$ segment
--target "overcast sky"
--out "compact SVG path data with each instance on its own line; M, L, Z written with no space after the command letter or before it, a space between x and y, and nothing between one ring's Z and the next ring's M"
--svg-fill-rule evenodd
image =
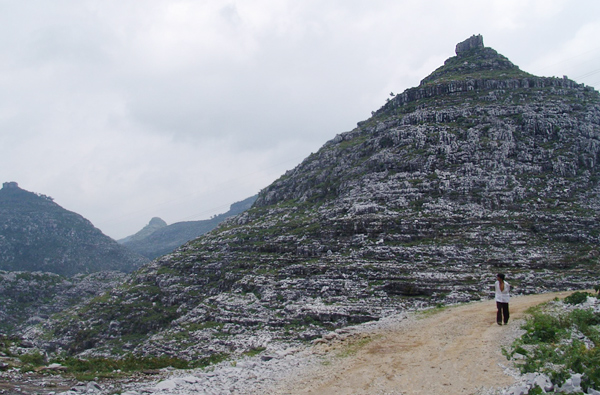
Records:
M195 1L127 0L0 0L0 182L17 181L22 189L51 196L61 206L82 215L115 240L135 233L157 215L169 223L205 219L228 210L230 204L254 195L336 135L352 129L385 103L391 92L397 93L414 86L455 52L455 44L475 34L482 34L486 46L492 47L526 71L542 76L566 76L577 81L600 88L600 1L596 0L413 0L199 0Z

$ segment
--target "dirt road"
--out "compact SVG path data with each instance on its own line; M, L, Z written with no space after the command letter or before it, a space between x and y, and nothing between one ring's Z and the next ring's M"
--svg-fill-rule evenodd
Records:
M489 393L490 389L504 388L514 383L514 379L505 373L499 363L510 364L501 353L501 346L510 344L518 332L519 323L514 321L522 318L526 309L557 297L563 298L571 292L563 292L515 297L511 298L511 322L506 326L498 326L495 321L495 301L488 301L456 306L429 314L420 314L402 321L393 328L366 334L359 338L334 345L325 346L325 353L322 366L281 384L275 394L402 394L406 395L421 394L433 395L476 394Z

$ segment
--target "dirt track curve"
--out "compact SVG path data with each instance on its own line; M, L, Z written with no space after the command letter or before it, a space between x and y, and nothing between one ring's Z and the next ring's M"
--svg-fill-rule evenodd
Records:
M369 341L354 353L341 357L350 345L342 343L327 350L323 366L300 375L281 384L274 393L279 394L401 394L405 395L422 394L433 395L480 394L493 389L504 388L514 383L514 379L505 373L499 364L510 365L501 352L501 346L512 342L519 324L516 320L522 318L526 309L557 297L563 298L572 292L562 292L514 297L510 299L511 321L507 326L498 326L495 321L495 301L488 301L455 306L432 314L419 314L415 317L402 321L393 328L369 333Z

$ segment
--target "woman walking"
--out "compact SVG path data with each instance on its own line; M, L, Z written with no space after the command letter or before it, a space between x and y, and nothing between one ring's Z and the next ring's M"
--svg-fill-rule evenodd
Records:
M509 302L510 294L509 296L510 287L509 283L505 281L505 275L502 273L498 273L496 282L495 283L495 299L497 307L497 320L498 325L507 324L509 319Z

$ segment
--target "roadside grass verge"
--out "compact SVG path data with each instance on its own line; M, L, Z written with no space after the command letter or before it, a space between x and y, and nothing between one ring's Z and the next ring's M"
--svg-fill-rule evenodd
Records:
M428 318L434 315L442 312L447 310L447 309L451 307L446 305L441 304L437 304L437 305L431 308L426 308L428 309L418 311L414 316L418 319L423 319Z
M213 364L216 364L229 358L228 354L214 354L210 356L201 358L190 361L180 358L164 356L156 357L144 357L128 355L120 359L115 359L99 357L88 358L84 359L69 357L53 359L48 363L59 364L65 368L59 374L71 375L78 380L85 381L94 380L100 378L114 378L127 376L137 372L156 370L168 367L172 367L178 369L184 369L205 368ZM20 357L22 365L20 370L24 372L39 370L37 369L47 363L41 354L25 354ZM52 371L45 371L52 374Z
M580 308L593 294L577 291L561 301L550 302L528 310L529 315L522 327L525 332L520 338L516 339L508 350L504 350L504 354L516 364L522 374L531 373L541 373L547 375L555 386L560 386L574 374L582 374L582 387L586 392L589 388L600 389L600 350L598 346L600 342L600 313L591 308Z

